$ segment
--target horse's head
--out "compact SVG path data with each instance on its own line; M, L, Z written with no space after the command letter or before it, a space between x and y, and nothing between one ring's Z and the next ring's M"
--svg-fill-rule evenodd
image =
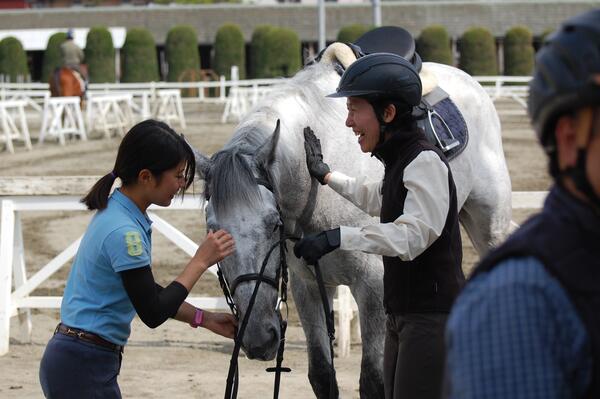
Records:
M242 342L242 347L250 359L271 360L275 355L279 344L280 334L280 317L277 309L278 293L278 280L280 276L280 248L276 246L283 233L281 216L273 189L274 183L270 172L279 136L279 122L274 133L259 146L252 151L237 147L222 150L209 159L197 153L198 170L205 183L205 193L208 200L206 211L207 228L213 230L224 229L233 235L236 243L236 252L222 261L220 265L239 313L239 320L243 320L247 310L249 301L257 281L256 277L270 248L275 246L266 266L263 279L256 298Z

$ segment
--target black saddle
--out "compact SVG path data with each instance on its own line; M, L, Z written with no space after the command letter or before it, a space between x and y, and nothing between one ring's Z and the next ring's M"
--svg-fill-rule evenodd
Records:
M403 28L394 26L379 27L367 32L360 37L352 44L360 49L362 55L381 52L393 53L402 57L411 62L419 72L421 70L422 62L420 57L416 52L416 46L414 38L408 31Z
M416 45L413 36L406 30L400 27L388 26L376 28L362 35L353 43L345 43L354 53L357 58L370 54L380 52L392 53L400 56L411 62L418 72L422 66L422 61L416 50ZM306 64L309 65L320 61L325 49L322 49L318 55L311 61ZM345 69L339 64L335 65L336 70L341 77Z

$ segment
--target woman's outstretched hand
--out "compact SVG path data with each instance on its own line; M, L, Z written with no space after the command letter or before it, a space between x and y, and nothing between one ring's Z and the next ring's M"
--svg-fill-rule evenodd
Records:
M193 261L197 261L205 270L209 267L218 262L227 256L233 253L235 249L235 243L232 236L226 231L221 229L215 232L210 230L202 243L201 243L194 256Z
M235 318L232 314L224 313L215 313L204 310L203 320L201 326L215 333L225 337L233 339L235 336L237 324L237 320Z

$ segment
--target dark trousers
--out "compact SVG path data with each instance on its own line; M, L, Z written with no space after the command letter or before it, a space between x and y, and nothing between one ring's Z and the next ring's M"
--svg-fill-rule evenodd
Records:
M386 325L386 333L384 353L384 387L386 399L439 399L441 395L445 355L444 338L444 330L448 314L444 313L415 313L400 315L388 315Z
M41 361L39 375L41 385L45 397L51 399L57 398L62 399L79 398L83 399L94 398L121 399L121 393L117 381L117 377L120 371L122 355L118 352L62 334L57 333L49 341Z

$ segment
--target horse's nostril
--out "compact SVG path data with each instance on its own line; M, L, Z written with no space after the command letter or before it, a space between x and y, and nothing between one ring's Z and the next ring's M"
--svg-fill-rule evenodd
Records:
M275 342L279 339L278 334L278 332L276 328L275 327L271 327L269 330L269 331L271 335L271 342Z

